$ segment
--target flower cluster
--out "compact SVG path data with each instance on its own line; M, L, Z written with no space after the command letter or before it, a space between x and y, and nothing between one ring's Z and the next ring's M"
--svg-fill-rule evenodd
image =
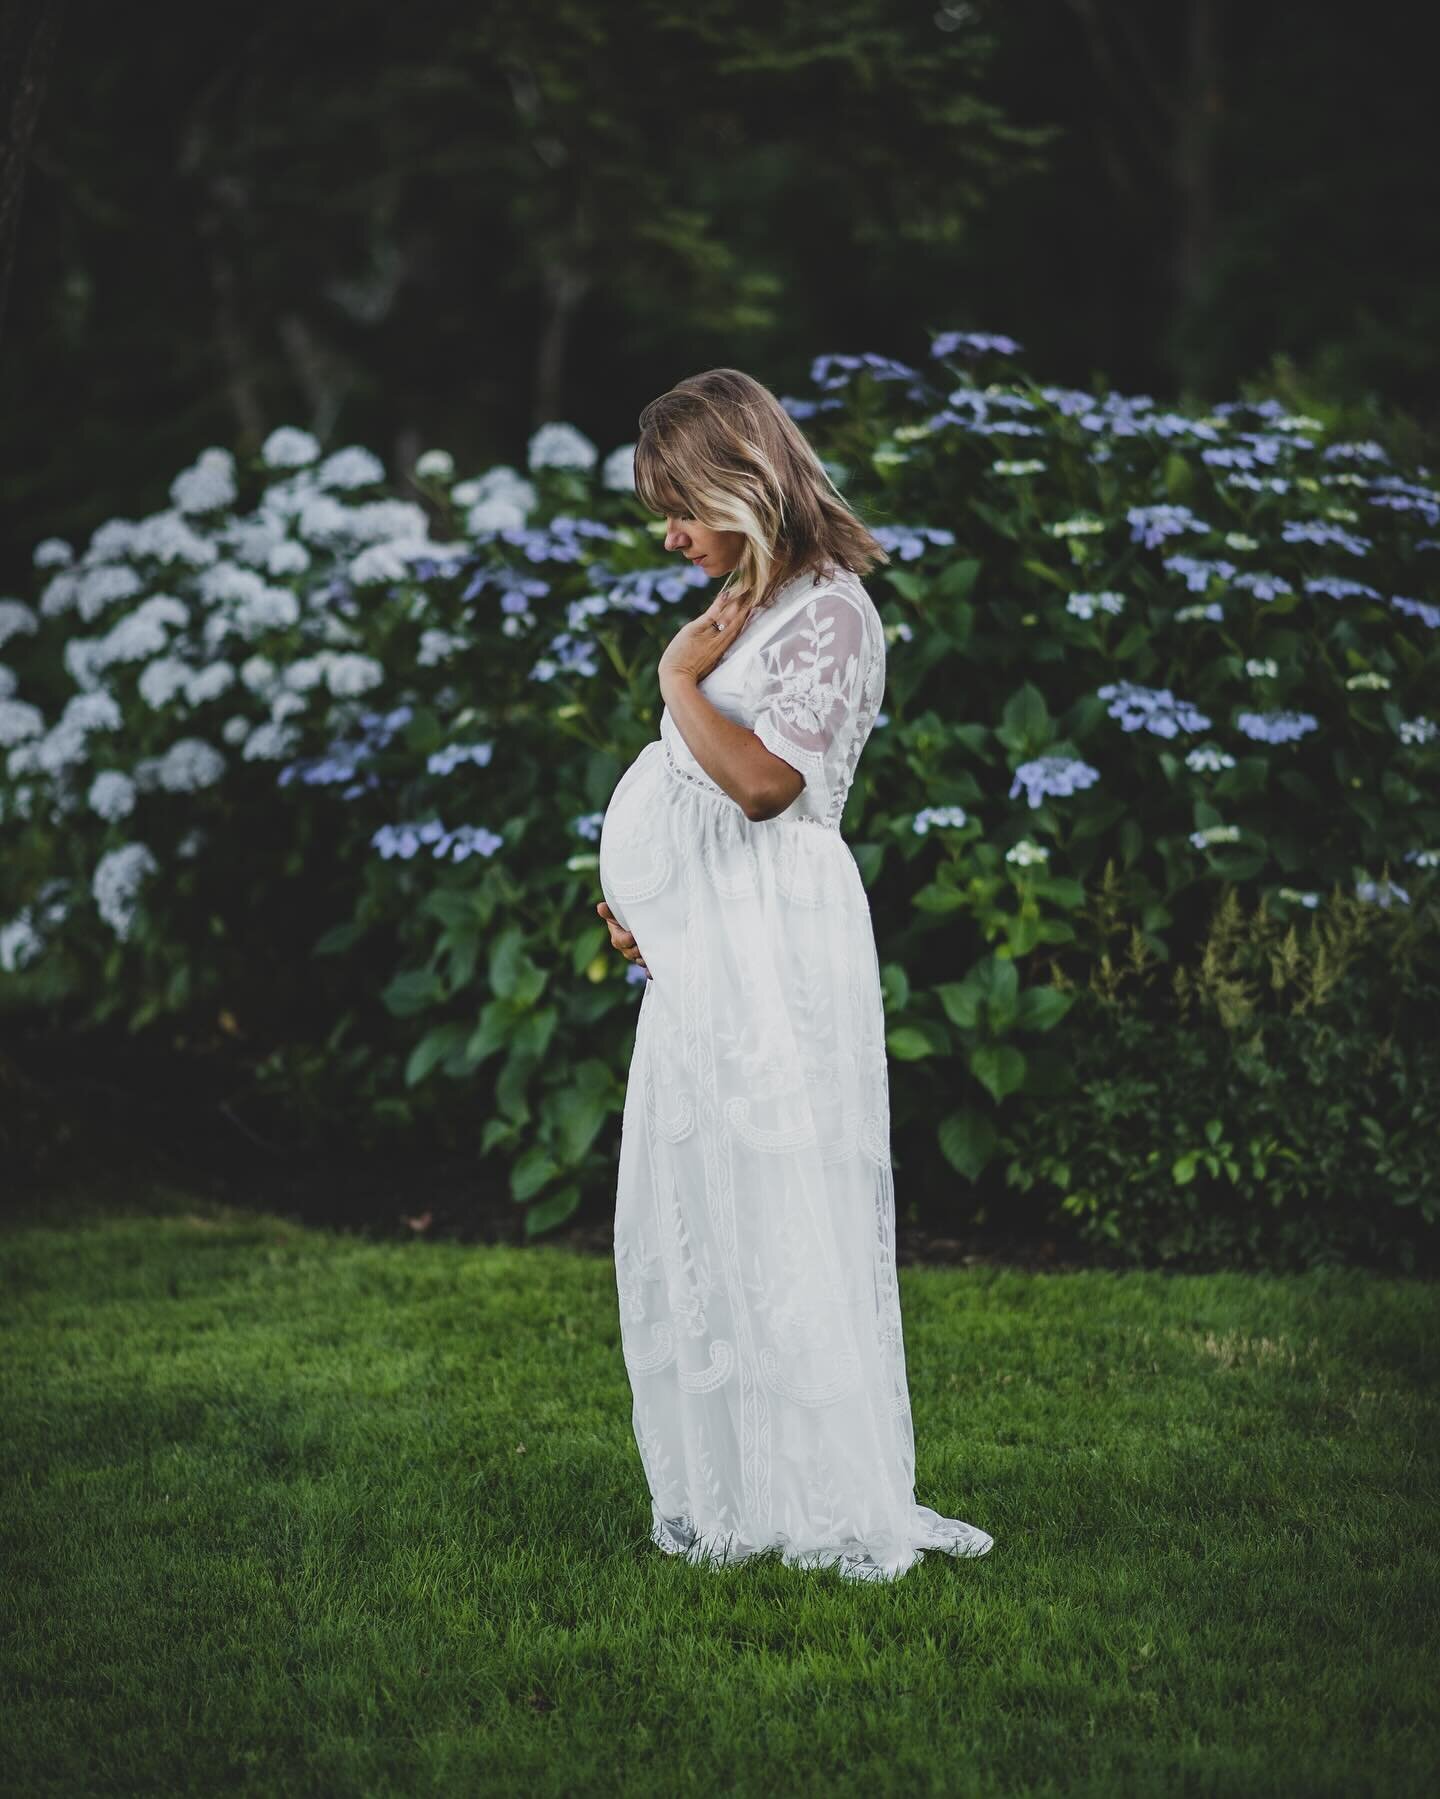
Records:
M939 807L926 807L917 812L913 821L913 829L916 834L926 835L931 828L959 828L968 823L968 815L961 805Z
M1014 798L1024 789L1031 809L1038 808L1047 796L1067 797L1094 784L1099 778L1099 771L1082 760L1051 755L1019 764L1007 797Z
M372 836L371 843L385 859L396 857L410 860L423 847L428 847L435 858L461 862L474 853L490 857L503 845L503 837L482 827L463 825L448 830L438 818L417 824L382 825Z
M1123 610L1125 603L1124 596L1117 592L1072 592L1067 599L1066 610L1075 616L1087 621L1093 619L1097 610L1116 616Z
M1208 730L1211 720L1186 701L1178 700L1170 690L1149 688L1125 681L1107 684L1099 689L1097 697L1111 701L1106 711L1128 732L1142 728L1155 735L1171 739L1180 731Z
M1254 740L1274 744L1296 741L1318 727L1318 722L1311 714L1295 711L1278 710L1264 713L1245 711L1238 714L1235 721L1238 728L1247 736Z

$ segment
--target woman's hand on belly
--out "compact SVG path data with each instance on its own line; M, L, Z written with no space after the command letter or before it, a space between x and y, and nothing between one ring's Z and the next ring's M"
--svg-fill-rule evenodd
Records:
M622 927L614 917L607 903L603 900L597 903L597 911L608 926L612 946L622 954L626 960L645 968L647 978L653 978L638 948L634 934Z

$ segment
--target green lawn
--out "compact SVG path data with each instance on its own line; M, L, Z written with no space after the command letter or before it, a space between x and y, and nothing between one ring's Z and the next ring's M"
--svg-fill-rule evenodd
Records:
M15 1226L2 1236L6 1591L3 1790L16 1793L595 1794L1419 1794L1436 1769L1437 1288L1352 1273L1291 1279L904 1269L900 1276L919 1457L919 1499L991 1530L997 1546L979 1562L932 1556L894 1586L859 1586L766 1561L715 1571L664 1558L647 1542L648 1506L632 1436L611 1265L558 1250L369 1243L172 1199L170 1212Z

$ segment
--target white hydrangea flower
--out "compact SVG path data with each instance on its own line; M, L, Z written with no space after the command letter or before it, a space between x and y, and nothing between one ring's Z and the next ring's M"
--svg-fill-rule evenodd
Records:
M43 942L32 923L28 906L0 929L0 971L9 974L17 973L37 960L43 950Z
M317 484L325 488L351 489L378 484L385 479L384 466L373 452L362 446L352 445L333 452L320 466L316 473Z
M451 492L452 501L461 506L470 507L491 499L504 498L528 513L535 506L538 496L536 486L511 465L497 464L478 477L457 485Z
M248 641L270 630L287 629L299 622L300 606L297 596L289 589L272 585L262 585L258 591L240 602L235 609L232 622L235 628Z
M63 569L50 579L42 591L39 602L39 611L44 618L61 616L73 607L79 588L79 573L72 569Z
M382 499L359 504L346 510L346 529L351 542L355 544L369 544L412 539L424 543L432 553L435 547L428 542L428 520L424 509L414 502L395 499Z
M197 671L180 657L165 656L156 659L142 672L137 685L141 697L151 709L159 710L170 704L176 694L185 690Z
M236 682L236 671L232 663L221 658L193 674L186 686L185 696L190 705L197 706L224 695Z
M286 539L286 525L284 519L270 512L262 510L249 517L231 521L217 538L228 555L241 563L259 567L266 566L272 553Z
M165 651L168 643L168 633L163 623L153 617L147 617L137 611L119 620L98 643L95 653L99 665L147 660Z
M257 571L226 560L217 562L198 577L197 586L202 599L210 605L231 605L242 602L265 590L266 583Z
M427 629L422 631L416 659L418 664L425 667L434 666L465 649L469 642L464 636L439 629Z
M70 565L74 560L74 549L66 540L52 536L41 541L34 550L32 560L35 568L64 567Z
M132 597L142 591L143 583L135 570L127 565L115 564L102 564L80 573L75 596L76 606L81 618L88 623L93 622L110 604Z
M618 446L607 456L602 467L602 483L606 489L621 492L635 492L635 443Z
M114 518L106 521L93 532L84 559L88 565L103 561L123 561L132 554L139 526L136 521L124 518Z
M14 699L2 699L0 703L0 747L9 747L43 732L45 728L43 715L37 707L26 702Z
M272 430L263 443L260 453L262 462L269 468L290 469L300 468L315 461L320 456L320 443L310 432L291 426L281 426Z
M85 731L102 730L119 730L123 722L121 707L109 690L96 690L71 696L64 707L60 722L66 727Z
M195 530L180 513L173 509L155 514L139 523L135 530L129 553L136 556L148 557L163 563L182 562L196 568L206 568L219 560L220 552L215 543Z
M263 698L278 681L276 666L267 656L257 654L251 656L241 665L239 673L242 683L252 692Z
M85 731L79 725L60 723L56 724L35 746L36 768L52 776L83 763L88 752L88 741Z
M38 752L40 740L33 738L19 744L8 752L6 759L6 775L13 781L24 775L36 773L39 769ZM0 792L1 799L4 792Z
M229 746L238 746L248 735L252 727L252 721L244 715L233 715L224 722L220 733L223 741Z
M287 539L275 544L269 551L264 564L268 573L273 577L304 573L311 567L312 558L303 544Z
M473 536L510 529L520 529L525 525L527 513L517 502L504 496L496 496L481 501L469 510L466 519L466 529Z
M143 881L158 870L158 862L147 846L138 842L130 842L107 852L96 866L92 881L92 894L102 917L122 941L127 938L133 921L136 901Z
M455 468L454 459L450 452L442 449L433 449L423 453L416 461L414 472L418 479L447 482L453 479Z
M113 822L129 815L134 809L137 791L134 782L119 770L106 770L97 774L89 789L88 802L92 810L105 820Z
M175 506L180 512L202 514L233 504L237 496L234 456L226 449L213 446L204 450L193 465L176 476L169 491Z
M322 651L311 656L298 659L290 664L283 672L283 679L286 686L296 693L305 693L324 683L328 666L333 659L332 652Z
M364 550L349 563L347 572L352 584L359 586L407 580L410 575L410 561L423 555L433 555L434 547L428 540L412 538L374 544Z
M283 691L276 694L271 701L270 708L272 720L277 721L304 711L306 707L305 697L299 693Z
M203 827L194 826L176 844L176 855L183 859L193 859L199 852L208 838L208 834Z
M90 690L101 686L102 674L107 662L103 639L75 636L67 640L62 651L62 662L78 688Z
M12 638L22 634L35 634L39 626L39 618L32 608L17 599L0 599L0 648Z
M295 528L302 538L324 545L348 540L349 532L350 510L331 494L316 494L305 499L296 516Z
M574 426L564 422L556 421L541 425L530 437L527 457L529 469L552 468L585 471L593 468L598 456L596 446Z
M383 666L375 659L364 654L343 652L335 654L327 670L327 683L331 694L337 697L351 697L367 692L383 683L385 676Z
M298 742L298 732L295 726L284 721L268 720L256 726L246 739L242 755L245 760L276 760L291 756Z
M192 792L213 786L223 777L226 766L225 757L214 746L200 738L190 737L176 741L159 761L156 776L161 787L170 792Z

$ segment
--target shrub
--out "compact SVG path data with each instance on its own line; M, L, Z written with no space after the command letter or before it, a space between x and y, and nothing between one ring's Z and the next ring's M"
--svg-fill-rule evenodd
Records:
M555 422L533 435L526 474L504 466L459 484L443 451L420 459L408 499L391 494L379 461L356 445L327 455L302 431L278 429L249 466L211 448L175 480L169 510L101 525L82 554L53 538L38 546L39 602L0 601L1 819L12 847L0 879L0 1003L76 1027L107 1021L247 1044L263 1082L337 1065L386 1128L427 1131L495 1157L536 1231L570 1215L585 1188L608 1186L640 970L618 961L593 910L600 813L621 771L659 725L654 666L700 571L657 564L658 524L634 500L628 445L604 459L574 427ZM786 399L892 557L870 581L890 646L886 697L844 824L872 896L897 1082L894 1150L915 1192L998 1169L1003 1140L1066 1093L1095 1016L1067 1017L1107 950L1090 903L1104 868L1146 952L1165 962L1200 942L1216 892L1228 884L1292 921L1338 887L1372 920L1426 897L1440 840L1437 650L1440 498L1393 449L1266 396L1195 413L999 375L1019 347L1001 337L944 332L924 371L878 356L816 358L813 397Z

